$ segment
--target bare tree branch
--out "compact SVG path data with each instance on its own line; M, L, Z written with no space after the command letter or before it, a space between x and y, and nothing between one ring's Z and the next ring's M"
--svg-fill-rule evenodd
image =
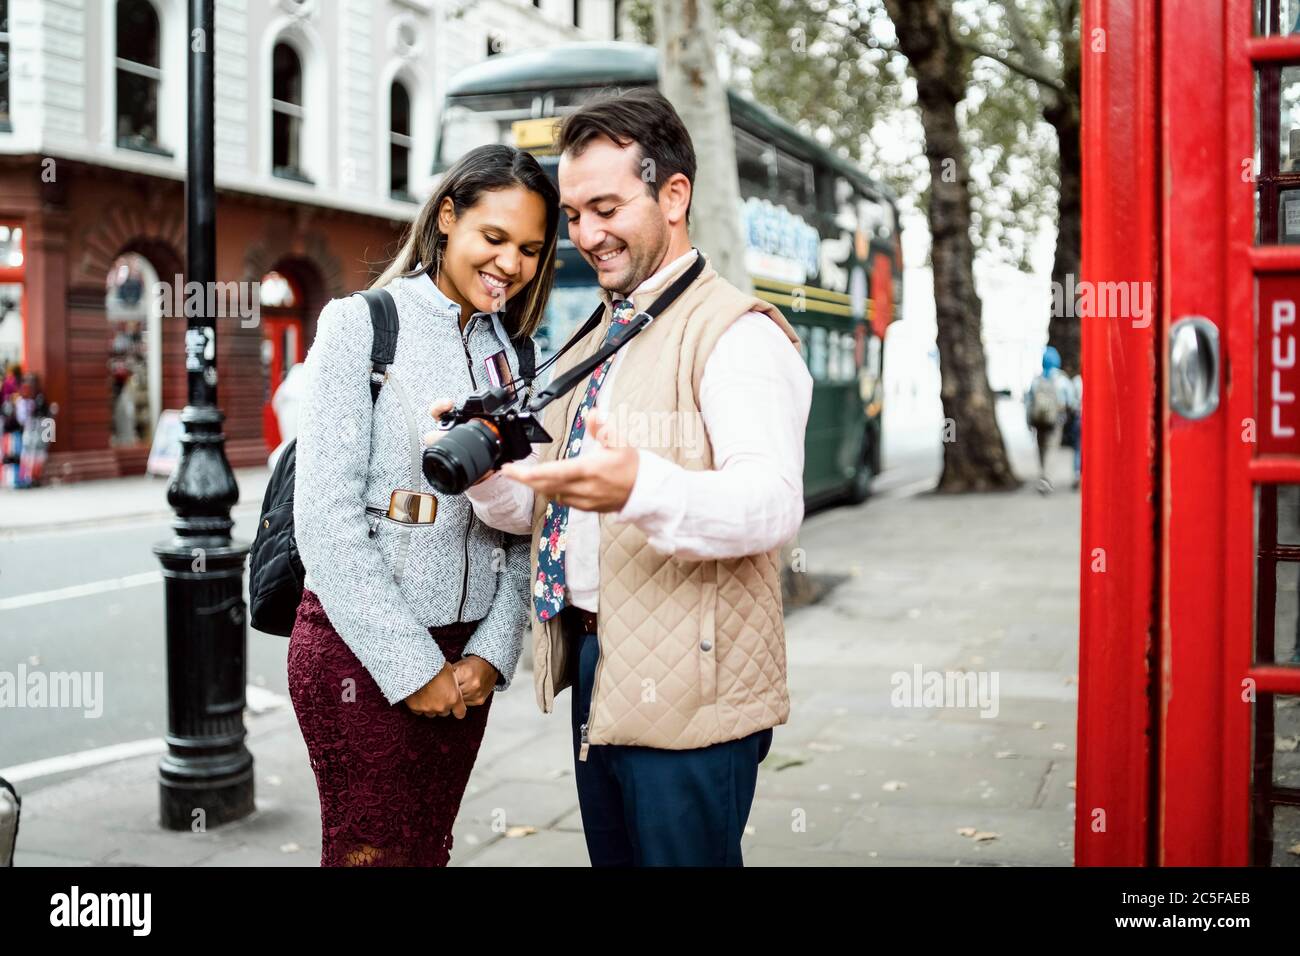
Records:
M986 49L974 41L964 38L958 38L957 44L976 56L988 58L1056 93L1065 93L1065 85L1060 79L1029 67L998 51Z
M1035 38L1029 29L1017 5L1015 0L1001 0L1000 5L1005 14L1013 46L1022 61L1028 68L1045 74L1049 73L1049 67Z

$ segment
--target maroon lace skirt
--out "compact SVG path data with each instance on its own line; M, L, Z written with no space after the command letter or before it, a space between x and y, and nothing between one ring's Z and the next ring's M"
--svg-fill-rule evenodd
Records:
M306 590L291 637L287 665L290 694L317 781L322 815L322 866L446 866L452 845L452 828L484 733L492 694L482 706L470 707L465 718L418 716L401 703L390 706L367 671L334 630L315 594ZM430 629L448 661L458 660L475 627L474 622Z

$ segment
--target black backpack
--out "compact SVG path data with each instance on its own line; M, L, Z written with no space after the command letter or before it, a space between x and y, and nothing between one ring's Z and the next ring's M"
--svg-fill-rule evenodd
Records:
M250 549L250 572L249 583L251 624L254 629L270 634L287 636L291 634L303 593L305 573L294 539L294 497L296 446L295 440L284 448L269 480L262 504L257 533ZM399 327L398 313L391 294L383 289L356 292L365 299L370 311L373 330L371 387L372 402L378 399L386 370L395 356ZM531 337L521 336L511 341L517 353L521 378L532 378L535 367L534 347Z

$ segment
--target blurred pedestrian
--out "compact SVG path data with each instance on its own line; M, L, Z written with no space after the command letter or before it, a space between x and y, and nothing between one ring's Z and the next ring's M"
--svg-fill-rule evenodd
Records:
M274 471L278 459L290 442L296 438L299 410L305 385L304 363L297 363L291 367L272 397L271 403L276 419L281 441L268 458L268 468Z
M7 369L2 382L0 382L0 405L20 391L22 378L21 366L16 363L10 365Z
M1061 370L1061 360L1058 352L1052 345L1044 348L1042 363L1042 372L1032 380L1025 392L1026 422L1036 438L1040 471L1037 490L1046 496L1054 488L1047 472L1047 460L1048 454L1064 423L1067 410L1073 402L1074 389L1069 378Z

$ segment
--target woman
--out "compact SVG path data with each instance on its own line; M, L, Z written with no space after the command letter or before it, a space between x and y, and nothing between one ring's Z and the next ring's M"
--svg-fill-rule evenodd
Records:
M322 811L322 865L446 865L451 847L451 829L483 735L492 692L509 686L527 622L528 541L500 534L476 520L464 496L438 496L420 473L420 436L435 398L464 396L503 372L518 375L518 360L510 340L535 332L553 281L559 210L556 189L530 154L497 144L473 150L454 166L416 219L396 258L376 283L392 293L401 319L396 354L373 407L370 387L372 327L366 303L357 295L326 304L306 364L306 382L298 424L294 530L306 573L304 596L289 643L289 689L317 779ZM388 516L394 490L429 495L414 524Z

